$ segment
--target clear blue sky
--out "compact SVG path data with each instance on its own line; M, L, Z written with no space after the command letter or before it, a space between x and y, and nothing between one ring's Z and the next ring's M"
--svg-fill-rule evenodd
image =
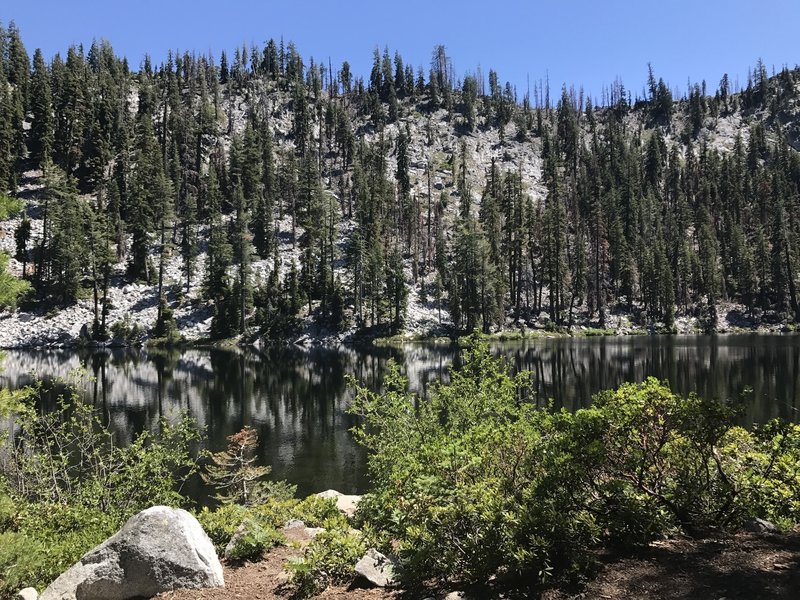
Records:
M481 65L485 74L493 67L502 81L511 81L523 95L528 77L532 83L548 74L554 96L563 83L581 85L595 97L618 76L635 93L643 90L649 61L671 86L685 92L687 80L706 81L712 92L725 72L745 85L747 70L760 56L769 69L800 63L800 3L796 0L652 0L536 1L411 0L333 1L152 0L126 1L4 0L0 13L1 22L16 21L30 54L40 46L47 57L79 42L88 47L94 37L108 39L118 53L127 56L132 67L137 68L146 52L159 63L171 49L218 53L251 42L262 44L271 37L294 41L302 56L333 62L335 69L348 59L355 73L368 77L374 46L399 50L405 61L428 68L432 49L437 44L445 44L459 77Z

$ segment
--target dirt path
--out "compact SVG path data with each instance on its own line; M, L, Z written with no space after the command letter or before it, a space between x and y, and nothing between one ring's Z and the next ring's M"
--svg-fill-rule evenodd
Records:
M544 595L547 600L581 599L586 600L627 599L670 600L800 600L800 531L789 535L742 534L723 540L674 540L654 544L636 556L609 559L597 576L581 594L554 593Z
M177 590L156 596L162 600L270 600L276 599L287 600L291 597L291 591L286 584L288 579L284 566L289 559L302 556L302 550L297 547L306 544L310 538L303 535L300 530L284 530L292 545L276 547L260 561L236 566L223 563L225 584L224 588L197 590ZM356 587L344 587L338 586L329 588L318 597L328 599L365 600L385 600L396 598L399 594L379 589L367 589Z
M686 539L657 542L635 555L605 557L596 577L585 589L570 592L553 590L543 593L543 600L800 600L800 530L787 535L741 534L727 539L690 540ZM291 596L283 566L288 559L301 553L297 548L281 547L275 549L261 561L237 567L225 565L226 588L207 590L182 590L163 594L158 597L163 600L288 600ZM402 593L352 587L331 587L318 597L325 599L360 600L398 600Z

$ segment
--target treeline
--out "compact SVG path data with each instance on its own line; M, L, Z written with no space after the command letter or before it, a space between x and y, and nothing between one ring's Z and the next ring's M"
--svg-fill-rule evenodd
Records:
M428 71L405 64L400 54L376 50L368 80L354 76L346 62L338 68L302 58L292 43L238 48L231 56L173 55L156 67L146 57L137 73L104 41L70 49L47 64L38 49L31 61L14 24L0 34L0 188L15 193L26 170L41 168L46 183L41 199L42 234L35 239L27 216L17 229L17 254L40 302L69 304L89 290L95 301L94 337L108 337L108 289L115 266L124 260L128 278L158 285L159 316L154 335L170 339L178 335L171 310L195 285L215 308L212 333L220 338L248 332L282 336L305 314L330 328L402 328L409 289L415 286L420 300L448 310L455 328L491 330L548 313L555 325L570 326L580 317L604 326L610 310L632 311L640 323L672 327L676 311L698 311L712 329L720 301L740 302L756 318L800 319L796 285L800 232L800 160L780 125L795 118L797 70L786 69L771 78L760 61L742 93L733 94L726 75L712 97L704 84L691 87L686 98L676 102L667 85L650 71L645 97L634 99L617 81L600 107L567 87L551 108L548 90L537 87L535 104L489 71L487 90L480 72L458 79L443 46L435 48ZM520 167L502 160L505 147L531 144L541 154L543 198L524 186ZM703 141L717 118L738 113L751 124L735 138L732 150L724 153ZM466 138L498 130L497 157L476 171ZM434 126L445 121L461 139L442 161L434 151ZM176 254L182 261L182 282L165 282L166 262ZM252 262L268 258L266 277L254 277ZM431 179L445 169L450 179L440 192Z

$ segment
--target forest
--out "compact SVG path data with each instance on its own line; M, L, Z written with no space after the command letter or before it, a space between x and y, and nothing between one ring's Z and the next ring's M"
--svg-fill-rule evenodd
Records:
M605 329L610 314L626 313L639 326L672 331L677 315L694 315L706 331L714 331L721 307L736 307L751 323L800 323L797 277L800 257L800 172L797 68L770 72L759 59L741 89L725 75L713 91L702 81L679 93L648 67L646 87L636 95L617 80L596 99L567 85L551 97L549 82L539 82L523 94L492 70L458 76L444 46L434 48L429 65L413 67L397 52L376 48L368 79L353 73L347 61L339 66L302 57L293 44L272 40L218 56L174 52L160 65L145 56L137 71L105 41L71 47L48 62L38 48L31 58L14 23L0 30L0 191L0 212L15 218L9 260L0 260L0 302L27 310L58 311L85 299L91 303L90 338L105 341L124 327L110 320L110 288L137 281L151 287L158 313L148 335L172 343L182 335L173 313L183 306L206 306L212 313L209 338L282 338L310 324L326 331L390 334L404 330L410 300L431 310L444 330L495 332L546 320L550 328L568 330L579 324Z

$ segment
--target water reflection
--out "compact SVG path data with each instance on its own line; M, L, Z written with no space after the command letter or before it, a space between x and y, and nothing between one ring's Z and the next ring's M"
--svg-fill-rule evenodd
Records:
M409 377L411 388L423 394L432 382L447 376L448 365L459 360L457 348L437 345L410 345L402 349L352 349L303 351L289 348L269 351L188 350L181 353L139 350L89 351L58 350L8 352L0 379L4 385L20 386L32 380L32 371L42 376L66 376L71 370L82 366L92 378L86 384L86 399L101 410L122 442L127 442L139 431L156 428L160 417L172 418L185 410L207 429L209 448L215 451L225 447L225 438L248 424L259 430L261 461L272 466L274 475L298 484L301 495L333 487L348 494L366 489L364 453L354 444L349 430L356 422L346 411L353 393L346 384L348 374L377 390L386 372L389 357L398 360ZM798 421L798 379L800 375L800 337L743 335L719 337L651 337L556 339L495 345L494 352L506 356L513 368L531 370L535 375L537 402L575 409L589 404L593 394L626 381L639 381L650 375L668 380L681 393L697 391L704 396L735 400L744 404L743 424L762 422L777 416Z

